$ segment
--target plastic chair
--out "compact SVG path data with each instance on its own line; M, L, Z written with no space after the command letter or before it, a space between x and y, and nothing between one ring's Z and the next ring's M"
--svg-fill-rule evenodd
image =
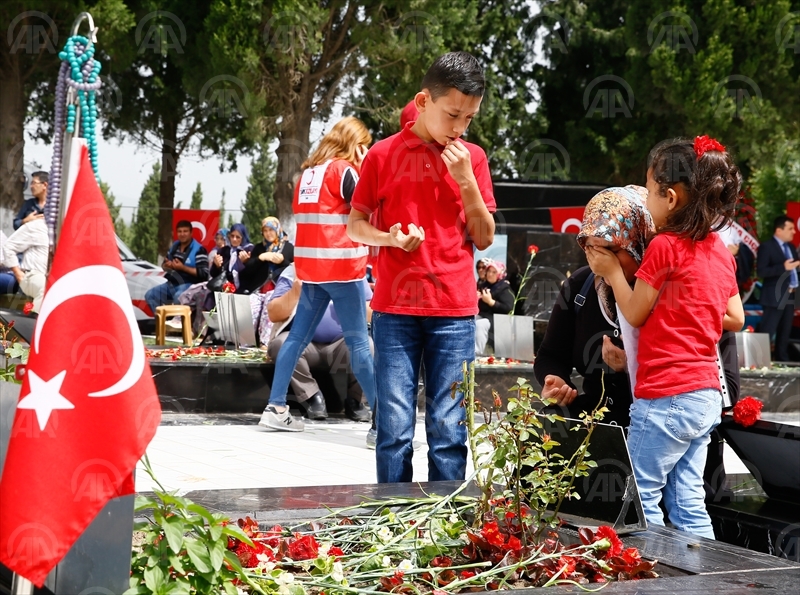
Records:
M184 345L193 346L193 338L191 324L191 307L183 305L164 305L156 308L156 343L159 345L165 345L166 327L166 322L167 318L175 316L180 316L182 320L182 331Z

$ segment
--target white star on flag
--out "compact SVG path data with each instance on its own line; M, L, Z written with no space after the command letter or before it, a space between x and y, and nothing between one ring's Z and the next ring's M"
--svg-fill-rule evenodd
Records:
M59 392L66 374L66 369L47 381L43 381L32 369L27 371L31 389L30 393L20 400L17 406L18 409L31 409L35 410L40 429L44 431L52 411L58 409L73 409L74 405Z

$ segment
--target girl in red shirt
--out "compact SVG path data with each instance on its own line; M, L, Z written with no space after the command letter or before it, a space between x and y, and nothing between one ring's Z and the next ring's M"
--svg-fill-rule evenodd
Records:
M734 259L715 232L729 223L741 185L742 176L721 143L704 136L691 140L675 139L660 143L649 154L647 177L647 204L657 231L646 251L633 289L628 285L617 258L605 248L587 247L586 254L591 269L612 287L619 310L632 326L641 328L637 356L638 363L628 438L632 463L647 521L656 525L665 525L659 505L663 488L669 519L677 529L715 539L704 501L703 474L710 434L720 421L722 405L716 347L723 330L741 330L745 317L736 281Z

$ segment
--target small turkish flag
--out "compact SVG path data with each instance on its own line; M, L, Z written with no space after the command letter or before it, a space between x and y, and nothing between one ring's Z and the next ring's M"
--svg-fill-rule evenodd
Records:
M51 569L60 561L109 499L134 493L133 471L160 423L161 409L121 266L110 216L83 146L79 170L31 343L31 349L0 483L0 562L40 587Z

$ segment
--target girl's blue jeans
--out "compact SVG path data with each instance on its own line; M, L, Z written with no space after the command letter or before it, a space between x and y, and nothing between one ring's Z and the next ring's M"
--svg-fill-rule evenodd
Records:
M665 505L671 522L677 529L711 539L715 539L709 515L706 510L703 475L711 431L720 423L722 402L721 391L714 389L702 389L665 398L643 399L635 398L630 410L631 422L628 433L628 445L634 472L647 521L655 525L665 525L663 515L659 505L663 487Z
M363 281L359 280L351 282L337 282L313 284L309 283L303 284L299 302L289 335L278 353L270 396L269 405L286 406L286 396L292 374L301 355L310 342L331 300L333 301L337 317L341 325L345 341L350 353L350 363L352 370L362 389L370 407L374 412L376 391L375 384L374 367L367 330L366 313L366 298Z

